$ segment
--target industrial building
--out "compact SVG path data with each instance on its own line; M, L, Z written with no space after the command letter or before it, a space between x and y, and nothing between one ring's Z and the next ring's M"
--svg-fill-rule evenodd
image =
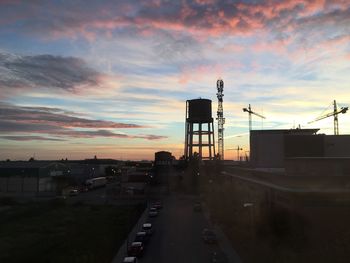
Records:
M46 162L34 161L32 162L13 161L9 162L0 162L0 194L21 195L46 195L55 194L61 191L68 183L68 168L65 164L54 162Z
M251 166L255 168L288 168L286 172L290 171L292 167L302 163L305 168L305 162L313 162L315 167L318 165L316 159L319 163L326 162L334 166L343 167L346 163L346 158L350 158L350 135L334 135L316 134L320 129L287 129L285 130L252 130L250 133L250 154ZM345 168L338 168L344 170L348 170ZM302 168L299 172L303 173ZM293 175L296 174L294 170Z

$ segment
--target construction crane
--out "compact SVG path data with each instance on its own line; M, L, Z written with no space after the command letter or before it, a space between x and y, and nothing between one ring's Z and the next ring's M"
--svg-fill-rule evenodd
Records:
M333 112L328 113L324 115L319 116L319 117L312 121L308 122L308 124L333 116L334 118L334 135L339 135L339 130L338 115L340 114L344 114L348 111L348 107L341 107L339 111L337 108L337 104L335 99L333 102Z
M252 111L251 109L251 105L249 104L248 108L243 108L243 112L248 112L249 116L249 131L253 130L252 129L252 114L257 116L263 119L266 119L266 117L264 117L264 116Z
M236 149L235 149L237 152L237 160L240 161L240 151L243 150L239 145L238 145Z
M220 160L224 160L224 129L225 119L223 116L223 92L224 84L223 80L219 79L218 81L217 79L217 93L218 103L217 118L216 118L218 122L218 152Z

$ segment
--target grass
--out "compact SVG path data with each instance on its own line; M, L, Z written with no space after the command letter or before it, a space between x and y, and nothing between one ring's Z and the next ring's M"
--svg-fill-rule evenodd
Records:
M66 205L63 203L35 203L23 205L15 205L10 209L0 212L0 262L13 263L21 262L52 263L91 263L100 262L98 263L110 262L120 246L125 239L129 231L139 217L143 210L144 205L132 206L116 206Z

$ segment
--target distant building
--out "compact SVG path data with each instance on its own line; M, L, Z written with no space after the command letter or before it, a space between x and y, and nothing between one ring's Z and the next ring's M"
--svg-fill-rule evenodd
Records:
M171 152L164 151L160 151L155 153L155 163L154 161L155 166L167 166L172 164L174 157L173 157Z

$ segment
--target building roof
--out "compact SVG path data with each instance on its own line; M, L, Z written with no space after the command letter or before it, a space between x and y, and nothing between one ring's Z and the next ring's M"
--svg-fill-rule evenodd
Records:
M262 130L251 130L250 133L253 134L306 134L310 135L315 134L321 129L316 128L318 129L280 129Z
M14 168L29 169L29 168L33 169L44 168L55 165L58 167L66 167L66 165L58 162L48 161L7 161L3 161L1 162L0 163L0 168Z

